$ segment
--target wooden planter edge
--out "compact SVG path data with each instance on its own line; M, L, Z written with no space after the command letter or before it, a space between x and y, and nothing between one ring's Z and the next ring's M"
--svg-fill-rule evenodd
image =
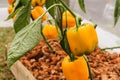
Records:
M29 70L18 60L19 61L16 61L10 69L12 72L16 79L17 80L37 80L35 78Z

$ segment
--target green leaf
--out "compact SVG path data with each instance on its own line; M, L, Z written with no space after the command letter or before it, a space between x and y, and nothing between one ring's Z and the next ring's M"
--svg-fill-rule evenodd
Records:
M78 0L79 4L80 7L82 11L86 13L85 7L84 0Z
M45 5L47 9L54 4L55 4L55 0L46 0ZM54 7L48 11L50 15L54 18L55 16L56 8Z
M120 14L120 0L116 0L115 8L114 13L114 24L115 26L119 18Z
M39 42L42 38L41 33L40 26L41 28L41 20L38 22L35 21L25 27L17 33L10 47L8 54L8 59L7 57L8 61L8 66L10 67L21 57L28 51L35 47Z
M22 7L20 4L20 0L15 0L16 2L14 6L14 8L12 12L7 18L6 20L8 20L14 17L15 15Z
M72 55L69 45L67 38L66 32L67 30L65 28L64 33L64 35L62 40L61 40L60 44L65 52L69 55L70 59L70 61L74 61L76 59L74 55L73 53Z
M31 5L29 4L27 5L22 7L22 8L17 14L14 24L14 28L16 33L22 29L23 28L30 23L30 11Z
M19 8L14 11L8 16L6 20L8 20L14 17L17 12L23 8L24 7L21 7Z
M67 54L71 56L71 53L69 45L66 34L66 29L64 32L63 38L60 43L63 49Z
M20 3L23 5L25 5L29 3L30 2L32 1L30 0L20 0Z
M14 17L14 16L18 11L19 13L19 9L20 11L22 7L27 5L27 4L31 3L31 0L15 0L15 3L14 8L12 12L7 18L6 20L8 20Z
M63 33L62 21L62 15L64 11L63 12L63 8L59 7L58 7L57 11L56 18L55 20L57 25L60 29L62 35L63 37L64 31Z

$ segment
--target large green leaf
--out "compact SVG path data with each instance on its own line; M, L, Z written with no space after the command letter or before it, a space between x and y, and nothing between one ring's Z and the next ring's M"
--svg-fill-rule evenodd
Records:
M55 0L46 0L45 5L47 9L54 4L55 4ZM50 15L54 18L56 10L55 9L57 8L54 7L52 8L48 11Z
M69 45L66 34L66 30L64 30L63 38L62 39L60 43L64 51L69 55L71 54L70 48Z
M14 24L14 28L16 33L22 29L23 28L30 23L30 11L31 5L29 4L25 5L27 6L23 6L23 7L17 14Z
M22 7L32 2L30 1L32 0L14 0L15 2L14 6L13 4L14 8L11 14L8 16L6 20L8 20L14 17L15 14L20 10L21 10Z
M23 5L25 5L29 3L30 2L32 1L30 0L20 0L20 3Z
M115 26L119 18L120 14L120 0L116 0L115 8L114 13L114 24Z
M69 45L67 38L66 32L67 30L65 28L63 38L62 39L60 43L60 44L65 52L69 55L70 59L70 61L74 61L76 59L74 55L73 53L72 55Z
M35 22L33 22L25 27L17 33L10 47L8 54L8 59L7 57L8 61L8 66L10 67L21 57L28 51L35 47L39 42L42 38L41 33L40 26L41 28L41 21L37 22L33 21Z
M84 2L84 0L78 0L79 4L80 7L82 11L86 13Z

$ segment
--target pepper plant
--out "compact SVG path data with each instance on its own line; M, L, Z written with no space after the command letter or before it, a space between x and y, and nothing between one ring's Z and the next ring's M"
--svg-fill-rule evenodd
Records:
M51 16L58 31L59 29L60 31L60 45L61 45L63 49L68 55L64 60L62 64L63 72L65 75L67 79L72 80L75 76L76 78L76 80L88 80L89 75L90 77L90 79L93 80L93 79L88 61L86 55L86 54L90 54L97 46L98 42L97 35L95 30L94 25L88 24L81 24L81 22L83 19L79 16L78 16L65 4L64 0L21 0L12 0L11 3L12 1L11 5L13 6L13 10L12 11L8 17L7 20L13 18L15 15L14 25L14 29L16 33L16 35L11 44L8 54L7 59L8 63L8 67L10 67L21 57L28 51L35 47L39 42L39 41L44 39L48 46L55 52L57 52L51 46L48 42L47 38L44 34L42 30L43 28L43 21L47 19L43 17L46 16L46 13L49 13ZM40 3L43 3L45 2L45 6L46 10L41 12L43 13L36 17L36 16L38 13L37 12L31 13L35 8L37 6L36 4L43 7L43 4L41 6ZM115 15L115 24L116 24L120 15L120 0L116 0ZM71 27L71 25L69 28L69 17L67 11L68 11L71 16L72 14L72 18L75 25ZM81 8L84 12L86 12L84 2L84 0L78 0ZM80 66L82 66L86 69L85 70L86 73L83 72L81 73L79 69ZM68 73L70 72L71 74L72 69L74 71L79 70L73 74L73 75ZM63 21L63 12L65 17L66 18L64 22ZM75 75L76 74L84 74L84 77L82 76ZM77 68L73 68L76 64ZM63 23L65 24L63 28ZM83 40L85 39L89 41L87 41ZM67 63L63 63L66 62L67 60ZM74 40L78 39L77 40L77 41Z

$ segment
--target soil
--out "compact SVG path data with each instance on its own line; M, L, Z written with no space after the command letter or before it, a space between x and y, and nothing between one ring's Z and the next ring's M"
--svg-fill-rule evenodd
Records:
M64 52L59 44L59 41L55 40L49 40L49 42L56 51L56 53L52 52L48 46L43 42L45 41L40 41L40 42L35 48L30 51L24 56L20 59L20 60L33 75L37 80L66 80L66 79L62 72L61 64L63 59L66 55L66 53ZM98 47L95 51L88 56L89 60L89 64L90 64L94 79L95 80L120 80L120 54L116 53L114 53L110 54L109 52L105 51L103 51L99 48Z

